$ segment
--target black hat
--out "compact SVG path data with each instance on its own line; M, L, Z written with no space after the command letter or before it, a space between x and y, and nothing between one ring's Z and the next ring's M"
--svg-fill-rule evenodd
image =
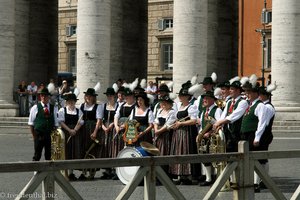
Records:
M182 88L180 89L179 94L181 96L193 96L189 93L189 89L192 85L190 80L186 82L187 83L182 84Z
M69 94L67 94L62 97L66 100L66 101L71 100L77 101L78 100L75 94L71 93Z
M51 93L48 92L50 91L46 88L44 88L42 89L37 93L43 95L47 95L51 96Z
M124 95L126 96L130 96L135 94L128 88L125 88L124 91Z
M107 88L106 92L102 94L106 94L107 96L110 95L115 95L115 90L112 88Z
M212 91L206 91L205 93L201 95L202 99L204 97L209 97L214 99L218 99L214 96L214 92Z
M135 94L145 92L145 89L139 86L137 86L134 90L134 92Z
M120 86L117 92L118 93L124 93L125 87L121 86L121 88Z
M88 88L86 92L84 92L85 95L94 96L98 96L95 91L96 90L92 88Z
M135 96L136 98L141 97L144 99L148 99L147 94L144 92L143 91L135 93Z
M163 92L170 93L171 92L166 84L161 84L159 87L157 92Z
M159 99L159 101L165 101L171 103L173 103L173 100L167 95L165 96L161 96Z
M231 83L230 86L231 87L242 89L241 82L239 81L235 81Z
M218 87L222 88L223 87L230 88L230 82L229 81L225 81L217 85Z
M201 83L204 85L211 84L215 84L212 79L211 77L204 77L203 81Z
M259 90L259 88L260 84L258 83L254 84L256 85L254 86L248 81L242 86L243 90L247 91L258 92Z
M260 87L259 90L259 94L263 95L270 96L272 95L270 91L269 93L266 88L267 87Z
M192 96L191 93L190 95L188 89L190 88L181 88L179 92L179 95L182 96Z

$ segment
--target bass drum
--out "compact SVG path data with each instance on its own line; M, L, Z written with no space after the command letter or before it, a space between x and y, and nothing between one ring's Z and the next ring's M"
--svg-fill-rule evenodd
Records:
M116 169L116 173L118 177L123 184L127 185L135 175L139 168L139 166L132 166L128 167L117 167ZM141 147L127 147L122 150L119 153L117 157L118 158L129 158L142 157L149 156L151 155L147 152Z

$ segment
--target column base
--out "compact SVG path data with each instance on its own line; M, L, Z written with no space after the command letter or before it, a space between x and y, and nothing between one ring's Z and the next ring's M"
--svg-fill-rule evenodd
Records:
M300 118L300 107L276 107L275 105L276 115L275 113L275 118L274 120L278 121L295 120L299 120Z
M19 108L18 104L8 103L0 103L0 117L15 117L19 115Z

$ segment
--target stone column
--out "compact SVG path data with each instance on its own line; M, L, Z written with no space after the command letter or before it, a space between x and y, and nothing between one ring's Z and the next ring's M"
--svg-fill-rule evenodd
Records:
M87 90L87 88L93 88L99 80L101 84L101 91L97 93L100 95L100 99L104 99L103 93L109 85L110 63L110 51L111 29L111 0L92 0L94 1L78 0L77 37L77 85L81 92L80 99L81 101L83 94L83 92Z
M2 0L0 3L0 30L1 34L0 41L0 61L1 59L0 66L0 116L17 116L17 105L13 103L13 89L14 91L13 84L14 86L13 79L14 75L15 43L15 0Z
M273 103L277 109L276 120L300 120L300 80L299 82L300 73L300 1L296 0L288 0L284 1L278 0L273 0L272 3L272 82L278 85L277 89L273 93Z
M29 1L25 0L15 0L16 2L15 8L16 12L15 17L15 24L16 22L15 31L16 32L15 39L15 51L14 84L14 88L16 88L21 80L25 80L28 85L31 81L28 76L29 50L29 42L28 38L29 32L29 17L30 5Z
M178 92L181 88L181 84L191 79L194 75L199 74L199 80L206 76L207 72L207 34L208 4L208 0L174 0L174 16L173 39L173 70L174 92Z

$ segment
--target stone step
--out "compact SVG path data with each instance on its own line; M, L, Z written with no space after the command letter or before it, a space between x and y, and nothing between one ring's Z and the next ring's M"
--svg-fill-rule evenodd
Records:
M291 120L287 121L275 121L273 122L273 126L300 126L300 120Z
M272 130L299 130L300 132L300 126L274 126L273 124Z
M0 117L0 122L12 122L10 121L17 122L28 122L28 117Z

